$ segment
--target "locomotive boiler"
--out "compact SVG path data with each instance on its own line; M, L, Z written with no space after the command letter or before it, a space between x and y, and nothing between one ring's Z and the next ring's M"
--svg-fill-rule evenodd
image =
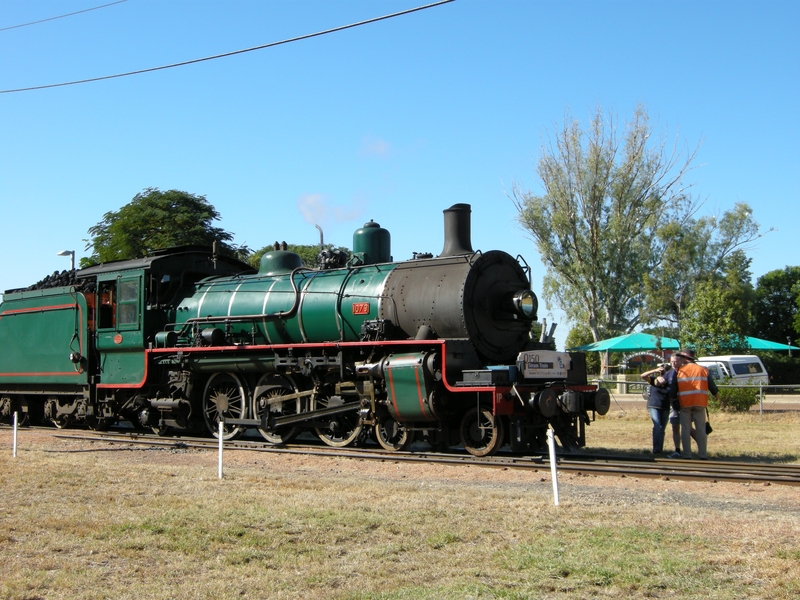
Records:
M299 256L278 245L263 256L258 270L206 249L186 248L163 251L142 259L104 264L78 271L76 284L49 289L6 292L0 316L0 340L21 350L16 359L0 358L0 409L6 416L17 409L29 419L46 419L62 426L76 421L103 428L123 419L162 433L203 429L231 439L252 428L273 444L287 443L302 433L313 433L328 445L343 446L373 439L389 450L405 449L416 438L439 448L460 445L476 456L494 453L506 443L516 452L541 451L550 425L564 447L583 447L590 413L605 414L609 406L608 392L587 384L583 354L557 352L531 337L531 325L537 318L537 302L525 263L501 251L473 251L470 238L471 206L459 203L444 211L444 248L438 256L418 255L407 261L393 261L390 232L371 221L354 233L352 257L326 256L318 269L303 268Z

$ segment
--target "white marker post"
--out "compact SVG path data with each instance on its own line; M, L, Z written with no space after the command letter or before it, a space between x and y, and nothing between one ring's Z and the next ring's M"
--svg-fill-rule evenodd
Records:
M12 458L16 458L17 454L17 441L18 419L18 414L15 410L13 420L13 433L12 454Z
M554 434L552 427L548 427L547 433L549 450L549 456L554 497L554 505L559 506L559 495L556 462Z
M219 453L218 476L219 480L223 478L223 435L224 427L223 422L221 419L218 425Z

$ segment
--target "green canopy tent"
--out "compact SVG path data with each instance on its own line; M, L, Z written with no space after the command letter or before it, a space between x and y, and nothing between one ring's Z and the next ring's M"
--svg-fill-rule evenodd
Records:
M680 342L672 338L664 337L638 332L624 335L573 348L567 350L587 352L594 351L617 352L631 352L641 350L676 350L680 348Z
M604 375L607 370L610 352L620 352L625 353L658 350L677 350L681 347L679 341L675 339L637 332L567 349L569 351L594 352L605 352L603 367ZM783 351L800 350L800 347L779 343L748 336L745 339L750 350L773 351Z
M610 352L630 352L660 350L677 350L681 347L678 340L671 338L636 332L608 339L577 347L566 349L571 351L592 352L604 352L603 375L607 374L607 370Z
M789 344L783 344L748 336L745 338L751 350L778 351L783 351L800 350L800 347L793 346Z

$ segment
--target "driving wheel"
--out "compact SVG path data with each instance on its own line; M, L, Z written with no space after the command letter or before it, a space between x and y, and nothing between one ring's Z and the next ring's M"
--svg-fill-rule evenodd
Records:
M360 423L357 404L353 403L353 410L325 417L325 425L315 427L315 431L321 440L326 444L333 447L344 447L358 440L362 433L363 427ZM312 410L319 410L344 404L337 395L330 398L315 397L312 401Z
M296 390L292 382L285 378L272 375L264 375L259 381L255 389L252 400L251 413L254 419L260 420L265 413L270 417L279 417L299 414L302 409L301 398L297 397L282 399L287 396L296 394ZM297 426L287 425L272 430L258 429L263 438L274 444L281 444L288 443L296 437L300 431Z
M236 375L227 373L216 373L210 377L205 387L203 398L203 415L207 429L216 437L219 437L219 423L222 418L241 419L246 418L247 402L246 404L247 393L245 385ZM226 423L223 427L223 440L230 440L238 437L244 432L244 427L239 425L231 425Z

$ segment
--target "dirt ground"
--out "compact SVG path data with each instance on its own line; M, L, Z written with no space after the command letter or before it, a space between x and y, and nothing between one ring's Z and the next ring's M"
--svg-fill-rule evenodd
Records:
M371 480L398 480L431 484L445 482L453 484L511 488L527 487L532 485L553 487L549 466L534 472L460 465L430 465L387 460L382 462L345 458L333 458L271 453L243 450L225 450L223 458L223 476L235 475L239 471L264 470L275 475L289 476L294 472L323 477L365 478ZM664 494L681 498L681 503L710 502L734 503L746 510L767 510L771 507L781 510L800 511L800 494L797 487L777 484L685 481L637 477L602 476L558 473L559 496L561 501L580 500L598 495L606 496L625 491L633 494L629 501L647 502L647 497L663 499ZM203 477L216 478L218 473L218 455L216 451L178 448L151 448L142 446L56 437L80 432L21 429L18 438L18 457L32 451L76 453L102 453L107 459L109 454L118 457L121 464L142 463L153 465L195 467L203 471ZM3 427L0 431L0 445L11 452L11 430Z

